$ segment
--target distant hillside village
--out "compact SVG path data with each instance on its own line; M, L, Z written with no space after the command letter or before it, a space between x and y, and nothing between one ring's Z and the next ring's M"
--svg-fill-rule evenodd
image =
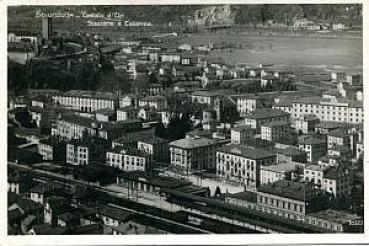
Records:
M60 33L53 30L53 19L45 17L42 21L42 33L38 36L23 36L13 33L8 33L9 82L8 105L8 233L13 235L104 234L116 235L139 234L256 233L332 233L363 232L363 167L364 139L363 78L361 72L333 71L326 75L315 78L321 85L314 87L293 71L281 68L276 64L229 64L206 55L213 49L233 49L217 44L194 46L170 42L174 33L147 38L113 38L93 32ZM301 20L294 26L308 29L318 23Z

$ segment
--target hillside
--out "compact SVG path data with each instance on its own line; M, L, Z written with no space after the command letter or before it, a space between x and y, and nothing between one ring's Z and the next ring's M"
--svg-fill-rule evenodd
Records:
M174 23L183 24L192 23L190 24L203 23L212 24L216 23L239 24L256 24L271 21L279 23L290 23L296 18L307 18L313 20L328 21L332 22L336 21L340 21L344 22L348 25L352 24L356 25L362 23L362 5L356 4L349 5L345 4L285 4L281 5L273 4L250 4L246 5L167 5L131 6L116 6L112 5L106 6L39 6L35 7L27 6L8 7L8 20L21 16L30 17L34 17L37 10L39 9L45 12L67 11L72 12L78 12L85 11L90 13L97 12L104 14L115 12L124 13L125 19L139 21L149 21L153 23L166 23L170 22Z

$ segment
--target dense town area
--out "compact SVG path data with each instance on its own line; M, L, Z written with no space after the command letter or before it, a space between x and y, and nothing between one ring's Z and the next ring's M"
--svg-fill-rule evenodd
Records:
M329 233L362 232L364 227L363 135L363 76L361 71L332 70L316 74L302 74L291 68L276 64L259 62L231 64L208 55L220 51L236 54L241 45L229 43L212 43L196 46L181 42L182 33L173 32L145 35L141 33L112 37L100 27L89 27L88 31L71 32L55 30L54 18L42 16L37 36L21 35L15 32L8 32L8 235L23 235L107 234L112 235L161 234L258 233ZM305 19L293 23L294 28L317 31L317 23ZM329 23L325 29L319 23L319 30L348 29L343 23ZM136 21L131 26L148 28L150 24ZM207 31L212 32L229 26L218 25Z

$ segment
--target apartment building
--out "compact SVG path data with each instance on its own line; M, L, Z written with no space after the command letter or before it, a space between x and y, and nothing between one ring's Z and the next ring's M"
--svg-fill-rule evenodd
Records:
M338 167L333 167L313 165L310 165L305 168L304 173L304 179L306 182L310 182L320 189L331 194L336 197L349 196L351 193L353 182L353 175L349 170Z
M169 148L168 142L170 141L161 138L157 138L155 137L153 138L149 138L141 139L137 141L137 148L151 155L155 161L165 162L169 161L170 157Z
M117 121L124 121L128 119L137 119L138 117L138 115L139 109L131 106L125 106L127 107L118 108L117 111Z
M253 129L249 126L241 126L239 127L231 128L231 143L236 144L246 144L249 139L253 138L253 137L255 134L255 129Z
M337 129L333 131L332 131L327 134L327 148L330 149L341 146L342 147L346 147L350 149L352 153L352 154L356 153L356 145L358 141L359 137L358 133L354 131L351 131L347 129Z
M316 125L319 123L319 119L314 115L309 114L307 115L301 116L300 118L296 119L295 124L295 130L300 133L307 134L310 132L314 132L315 130Z
M112 149L106 152L106 165L110 166L115 167L123 171L147 171L152 165L152 155L143 151L131 148L117 146Z
M246 189L250 190L254 190L259 186L260 182L260 167L263 165L273 165L276 161L276 157L273 153L260 149L253 148L241 145L229 144L217 149L216 154L216 174L226 180L234 181L240 183L244 185Z
M71 141L73 142L67 144L66 157L66 162L73 165L88 165L89 163L89 149L87 145L83 145L78 143L74 141Z
M238 111L240 115L244 115L248 114L252 112L257 108L261 107L261 103L262 101L259 97L252 94L247 94L249 95L245 95L237 96L237 102L236 100L237 108L237 113Z
M252 129L256 129L256 132L259 133L261 132L261 126L267 124L274 122L283 122L288 123L289 121L289 114L280 110L267 108L260 108L251 113L246 115L245 120L246 125L250 125Z
M314 203L315 191L316 191L313 185L309 183L292 182L292 181L281 180L276 182L266 185L259 187L257 193L257 209L262 212L268 213L286 218L297 220L304 220L306 214L310 213L310 208Z
M75 115L64 115L57 121L56 128L52 128L52 135L67 139L77 139L82 137L85 132L89 135L93 136L97 135L97 129L98 125L96 121L88 118L82 117Z
M87 91L76 90L72 90L64 93L64 94L58 96L54 96L54 102L59 105L72 109L84 112L93 112L99 109L108 108L115 110L118 106L119 99L117 95L109 92Z
M339 100L332 98L310 97L304 97L299 99L294 100L292 104L292 112L294 112L290 115L294 118L298 118L303 116L307 114L313 114L321 121L328 121L345 123L356 124L362 124L364 119L364 113L363 104L361 101L347 100Z
M326 155L327 149L326 145L326 141L318 138L307 136L309 137L304 137L299 139L299 149L305 151L307 154L307 161L311 163L313 162L317 162L319 158Z
M177 140L169 143L170 149L170 155L171 165L176 167L180 170L185 171L198 170L215 169L215 152L216 148L222 144L222 141L218 141L210 139L204 138L192 137L188 137L188 138Z
M281 140L287 139L289 137L291 130L290 124L286 122L274 122L276 121L269 123L261 126L261 137L266 140L275 142Z
M260 167L260 184L262 185L276 182L280 180L291 180L293 177L293 172L302 167L303 165L299 164L295 162L287 162L283 163L278 163L273 165L263 166Z
M163 96L159 96L149 96L142 98L141 97L138 101L138 106L143 107L147 106L151 108L152 107L153 107L157 110L162 110L166 108L167 108L167 99Z

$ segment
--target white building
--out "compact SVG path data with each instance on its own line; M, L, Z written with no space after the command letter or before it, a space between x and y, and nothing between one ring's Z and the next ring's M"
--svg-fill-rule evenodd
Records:
M295 162L287 162L285 163L279 163L274 165L262 166L260 168L260 182L263 186L263 184L273 183L280 180L291 180L292 176L291 173L299 167Z
M141 107L149 106L150 108L153 107L158 110L161 110L167 108L167 101L165 97L163 96L149 96L139 99L138 104Z
M215 153L216 147L220 145L217 141L209 139L203 138L192 137L188 137L188 138L177 140L169 143L170 149L170 155L171 165L176 167L183 171L215 169Z
M250 94L248 95L238 96L237 99L237 111L241 114L239 115L244 115L252 112L257 108L261 106L261 102L260 98L252 94Z
M230 144L217 149L216 154L216 174L226 180L237 182L243 185L250 190L255 190L260 184L260 169L262 165L273 165L276 161L276 156L272 153L261 149L257 149L241 145Z
M106 152L106 164L109 166L115 167L123 171L147 171L147 169L151 167L152 163L152 155L149 154L143 151L130 148L125 148L118 146L111 150Z
M80 111L87 112L93 112L99 109L108 108L115 110L118 106L118 95L108 92L85 91L77 90L73 90L64 93L63 95L55 96L53 98L55 103L68 108Z
M67 144L66 157L66 162L73 165L87 165L89 162L89 150L88 146L86 146L78 144L74 144L73 141L72 142Z
M246 125L250 125L252 129L256 129L256 132L259 133L261 132L261 126L267 124L274 122L283 122L288 123L289 121L289 114L280 110L265 108L260 108L251 113L246 115L245 120Z
M339 101L332 98L330 99L325 99L318 97L305 97L300 99L295 100L292 104L292 112L294 112L290 115L294 118L299 118L305 115L309 114L313 114L321 121L326 121L346 123L355 124L362 124L364 119L364 114L363 103L359 101L347 100L343 100Z

